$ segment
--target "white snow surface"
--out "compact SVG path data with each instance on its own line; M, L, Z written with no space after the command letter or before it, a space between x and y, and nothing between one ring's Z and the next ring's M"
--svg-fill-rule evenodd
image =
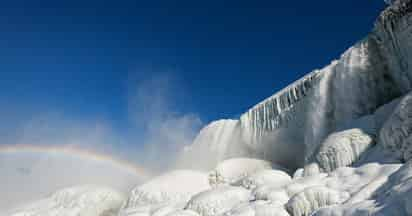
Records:
M16 209L7 214L13 216L116 216L121 205L125 198L124 195L111 189L98 186L79 186L75 187L64 189L57 192L47 198L22 207Z

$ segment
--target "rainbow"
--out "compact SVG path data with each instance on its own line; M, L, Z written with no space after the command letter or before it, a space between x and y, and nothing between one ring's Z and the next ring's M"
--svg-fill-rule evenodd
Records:
M17 153L21 152L44 153L57 153L70 154L86 158L92 160L103 162L108 162L120 167L126 169L132 173L134 173L139 176L143 179L148 179L151 175L146 169L131 162L124 160L105 154L99 153L73 146L67 146L69 145L61 146L53 145L53 146L25 144L16 144L8 145L0 144L0 153Z

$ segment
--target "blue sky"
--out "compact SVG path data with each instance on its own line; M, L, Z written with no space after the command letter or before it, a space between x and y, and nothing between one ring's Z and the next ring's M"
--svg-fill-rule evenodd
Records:
M236 117L250 107L313 69L324 66L369 32L377 15L384 7L384 2L379 0L371 1L350 0L342 1L223 1L93 1L56 1L17 0L1 2L0 10L0 112L4 123L0 127L1 142L14 142L4 138L13 134L38 115L61 114L67 119L75 121L103 121L119 134L138 129L130 119L131 109L140 109L138 103L131 106L130 101L142 83L159 78L168 80L162 91L162 98L167 98L165 111L179 115L193 113L205 123L215 119Z

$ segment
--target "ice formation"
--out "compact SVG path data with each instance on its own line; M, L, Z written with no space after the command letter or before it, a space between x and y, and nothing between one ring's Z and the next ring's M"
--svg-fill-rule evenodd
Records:
M4 215L11 216L77 216L116 216L121 205L125 198L123 195L116 191L107 188L96 186L79 186L60 190L48 198L41 200L20 208Z
M350 165L359 159L362 153L363 153L370 147L374 144L374 138L359 129L352 129L334 133L333 133L327 137L321 145L319 150L315 157L321 169L327 172L331 172L337 168Z
M412 174L412 164L409 162L391 174L386 177L385 181L380 181L380 186L375 188L377 190L370 190L370 195L367 199L357 200L354 202L348 202L338 206L332 206L327 208L321 209L313 215L319 216L340 215L380 215L398 215L407 216L412 214L412 184L411 180Z
M220 215L230 210L234 207L242 203L249 202L252 198L250 191L240 187L226 186L221 186L216 188L200 193L194 196L189 202L186 207L186 209L193 210L197 212L203 216L215 216Z
M398 158L406 161L411 158L412 150L412 94L409 94L403 98L393 113L386 122L383 126L380 133L380 140L383 146L393 152Z
M265 185L276 185L281 186L289 183L292 179L286 172L279 170L274 170L264 169L266 170L261 170L251 174L241 180L241 186L245 187L247 189L253 189L260 186Z
M312 187L308 188L297 194L290 199L286 205L286 207L290 214L294 216L308 216L316 210L322 207L339 204L346 200L350 195L325 187L320 186L318 187Z
M217 166L214 170L210 172L209 177L209 181L211 185L228 184L236 184L245 177L258 171L263 170L269 169L276 168L271 162L263 160L248 158L233 158L224 161Z
M410 0L398 0L388 7L378 18L374 28L370 34L345 52L340 58L324 68L319 70L315 70L274 95L253 107L241 116L239 122L235 123L234 135L237 139L235 148L225 148L219 154L224 158L240 156L256 157L277 163L291 169L301 167L306 163L312 161L321 143L330 133L355 120L372 114L381 106L410 91L412 86L412 47L410 18L411 4ZM221 132L217 130L209 132L212 134ZM226 142L223 146L229 146Z

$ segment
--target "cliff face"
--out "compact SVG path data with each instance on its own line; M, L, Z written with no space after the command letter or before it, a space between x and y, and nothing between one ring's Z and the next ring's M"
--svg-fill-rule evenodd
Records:
M345 125L349 125L361 117L373 114L377 108L410 91L412 87L412 3L408 0L398 0L384 10L378 18L374 28L370 34L345 52L339 59L322 69L313 71L267 99L254 106L240 117L235 124L230 125L231 129L225 130L208 131L212 138L214 133L220 133L224 131L231 131L232 135L218 136L226 138L223 142L204 138L202 142L197 142L191 147L202 146L214 146L218 143L226 147L219 154L219 158L238 156L248 156L271 160L290 168L301 166L311 161L320 144L328 134Z

